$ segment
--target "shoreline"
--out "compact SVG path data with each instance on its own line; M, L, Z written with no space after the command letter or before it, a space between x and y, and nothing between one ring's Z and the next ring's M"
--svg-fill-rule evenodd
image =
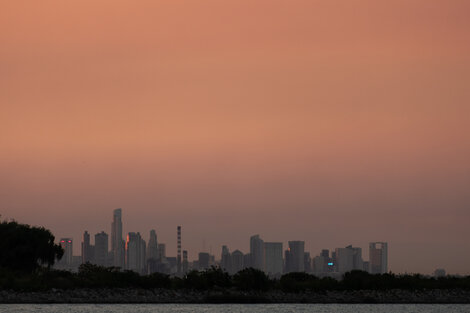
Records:
M326 304L330 303L361 304L370 304L374 303L381 304L470 304L470 290L457 289L407 290L398 289L381 291L375 290L328 291L289 293L278 291L256 292L247 292L232 290L218 290L203 291L156 289L136 289L132 288L124 289L85 289L54 289L46 291L24 292L5 290L0 290L0 304L51 304L58 303L70 304L74 303L103 304L136 304L151 303L155 304L162 303L186 304L233 303L311 303Z

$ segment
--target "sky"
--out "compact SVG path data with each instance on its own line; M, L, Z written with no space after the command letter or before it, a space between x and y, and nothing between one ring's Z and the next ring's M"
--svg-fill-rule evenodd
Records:
M176 255L176 225L183 226L183 245L192 260L204 249L220 257L221 245L249 252L249 236L259 233L265 241L277 241L304 240L311 255L350 244L363 248L363 259L368 259L368 242L377 241L389 242L389 266L391 271L431 273L437 268L445 268L448 273L470 274L470 2L465 0L325 0L125 1L121 0L39 1L10 0L0 2L0 218L48 227L58 238L71 236L78 256L83 231L110 233L113 208L123 208L124 232L140 231L147 241L149 229L156 229L159 242L167 243L167 255Z

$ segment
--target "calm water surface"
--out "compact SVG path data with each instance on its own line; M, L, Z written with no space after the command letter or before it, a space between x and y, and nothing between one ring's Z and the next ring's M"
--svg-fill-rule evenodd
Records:
M163 312L204 313L226 312L231 313L247 312L260 313L310 312L315 313L373 313L425 313L470 313L470 305L435 305L413 304L402 305L394 304L219 304L206 304L202 305L188 304L107 304L40 304L36 305L14 304L0 304L0 312L17 313L39 312L48 313L86 313L90 312L97 313L122 313L126 312L137 313L159 313Z

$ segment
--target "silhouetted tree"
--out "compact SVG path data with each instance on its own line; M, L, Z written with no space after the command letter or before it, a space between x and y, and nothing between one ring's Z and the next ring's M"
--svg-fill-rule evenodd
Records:
M226 288L230 287L232 283L230 275L219 267L216 267L212 266L211 268L204 271L203 275L207 281L209 287L211 288L215 287Z
M314 276L304 272L293 272L283 275L280 280L281 290L288 292L296 292L303 291L309 289L314 289L316 286L315 282L319 279Z
M234 275L233 278L234 285L241 290L259 290L263 291L268 290L272 286L272 282L266 274L262 271L257 269L251 268L246 268Z
M50 231L42 227L33 227L15 222L8 222L4 221L0 223L0 267L27 272L32 272L41 266L45 266L49 267L53 265L56 259L60 259L63 254L63 249L54 243L55 238Z
M186 274L183 280L183 286L188 289L192 289L201 290L208 289L209 285L206 279L203 275L203 273L196 270L192 270Z

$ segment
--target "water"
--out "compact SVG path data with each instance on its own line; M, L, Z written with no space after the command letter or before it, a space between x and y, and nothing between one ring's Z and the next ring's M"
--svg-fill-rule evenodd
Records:
M245 312L254 313L287 313L291 312L312 313L442 313L470 313L470 305L464 304L436 304L432 305L428 304L0 304L0 312L17 313L37 313L89 313L125 313L129 312L136 313L161 313L165 312L176 313L214 313L218 312L237 313Z

